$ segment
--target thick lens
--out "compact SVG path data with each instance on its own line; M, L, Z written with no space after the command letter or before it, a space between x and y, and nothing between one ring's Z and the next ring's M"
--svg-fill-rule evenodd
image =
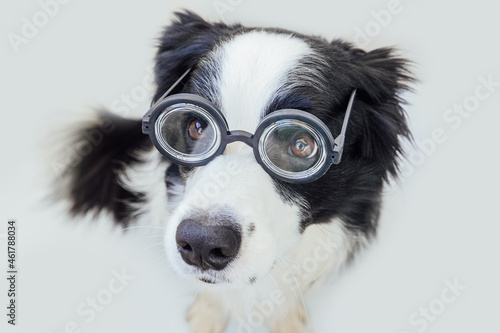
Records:
M160 144L169 154L178 159L187 162L198 162L208 158L216 152L220 144L221 140L220 132L213 117L204 109L198 106L185 103L171 106L164 110L157 120L155 126L155 132L157 139Z
M267 167L277 174L283 177L293 179L299 179L309 177L317 172L323 165L326 159L324 139L313 127L306 123L298 120L290 119L278 121L272 124L263 131L259 141L259 152L263 161Z

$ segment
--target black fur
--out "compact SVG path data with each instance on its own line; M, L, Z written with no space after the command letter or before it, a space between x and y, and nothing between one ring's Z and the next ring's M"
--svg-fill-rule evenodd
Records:
M175 18L171 25L167 26L159 39L158 49L156 57L155 76L156 83L158 88L154 97L153 102L160 98L167 89L189 68L195 68L201 58L214 48L221 41L244 29L239 25L228 26L222 23L214 24L208 23L192 12L187 11L177 13ZM179 86L173 93L179 92L183 86Z
M130 203L136 203L141 202L143 194L126 189L118 180L118 175L127 167L140 162L137 152L152 148L150 141L141 131L141 121L121 118L108 112L100 112L98 122L89 124L80 129L73 143L75 147L81 144L89 145L90 149L80 157L78 163L70 166L66 169L64 175L67 179L71 203L70 212L75 215L91 212L98 213L104 210L111 212L118 223L126 226L130 220L134 218L134 212L130 207ZM94 138L89 140L89 136L93 134Z
M347 129L344 154L340 164L332 166L328 172L316 182L298 185L279 182L278 188L284 198L304 197L309 205L309 214L304 214L302 225L303 230L311 223L324 223L336 216L341 217L349 228L369 235L375 232L379 215L381 195L384 182L391 177L397 177L398 169L398 159L403 153L401 146L401 139L411 139L400 94L409 89L408 85L413 79L408 69L408 62L394 55L394 50L386 48L365 52L339 40L328 43L319 39L302 36L316 51L329 61L328 67L315 63L303 64L320 68L324 75L313 83L298 72L295 81L304 83L293 88L286 96L277 96L267 112L289 108L296 108L313 113L328 125L334 136L339 135L349 97L353 89L358 90Z

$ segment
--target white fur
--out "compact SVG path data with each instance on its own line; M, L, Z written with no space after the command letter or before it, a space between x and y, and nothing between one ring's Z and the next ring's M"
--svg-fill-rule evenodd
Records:
M285 82L286 76L292 68L296 67L302 58L312 53L311 49L304 41L287 35L270 33L262 31L254 31L236 37L219 48L213 56L220 62L220 73L218 85L222 111L228 123L231 130L243 130L253 133L262 117L266 107Z

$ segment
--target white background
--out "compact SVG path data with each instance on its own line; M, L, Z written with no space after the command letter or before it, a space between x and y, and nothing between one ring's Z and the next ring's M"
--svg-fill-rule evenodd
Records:
M421 327L410 324L409 317L421 307L438 304L446 281L457 281L467 288L428 325L426 332L499 332L500 288L500 222L498 217L500 164L498 139L500 86L456 126L443 118L448 108L471 100L481 76L500 83L499 8L492 0L459 1L400 0L399 11L381 26L372 13L388 8L390 1L248 1L121 1L73 0L66 4L16 52L7 38L9 33L21 34L24 16L29 20L42 9L37 1L2 1L0 15L1 93L0 232L4 232L8 218L18 219L19 231L18 327L6 326L6 285L3 277L0 286L1 332L63 333L67 324L74 321L83 332L188 332L183 317L192 297L190 288L172 273L159 246L150 247L161 239L124 239L104 227L88 226L65 216L60 209L42 200L49 189L47 180L55 175L49 152L55 129L64 119L76 119L77 114L101 105L109 108L125 94L129 94L147 79L160 29L168 23L175 9L190 8L210 20L242 23L251 26L276 26L332 39L339 37L354 42L357 29L371 29L370 41L357 41L367 49L396 44L415 64L415 73L419 80L415 93L407 96L411 104L407 109L413 134L418 142L428 141L435 129L442 129L447 138L425 154L417 148L410 148L413 159L401 185L387 191L378 238L336 282L333 278L322 290L307 299L312 326L316 332L352 332L415 333ZM79 305L108 287L114 271L124 270L135 277L89 324L75 312ZM139 117L147 110L149 96L145 96L129 111L128 116ZM219 3L233 3L231 10L220 15L214 7ZM0 265L4 272L6 264L5 242L3 238L0 253ZM227 332L237 332L234 322Z

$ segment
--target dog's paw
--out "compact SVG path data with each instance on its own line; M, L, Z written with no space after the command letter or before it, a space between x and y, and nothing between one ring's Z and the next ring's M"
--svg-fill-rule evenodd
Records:
M300 306L288 312L288 314L274 319L269 326L271 333L313 333L308 326L307 317L305 310L302 306Z
M284 319L280 321L275 322L271 328L271 333L312 333L312 331L308 328L306 323L303 322L296 318L292 318L288 319Z
M199 294L192 305L187 314L186 318L189 324L191 333L223 333L228 323L228 315L222 308L219 302L210 295L206 294Z

